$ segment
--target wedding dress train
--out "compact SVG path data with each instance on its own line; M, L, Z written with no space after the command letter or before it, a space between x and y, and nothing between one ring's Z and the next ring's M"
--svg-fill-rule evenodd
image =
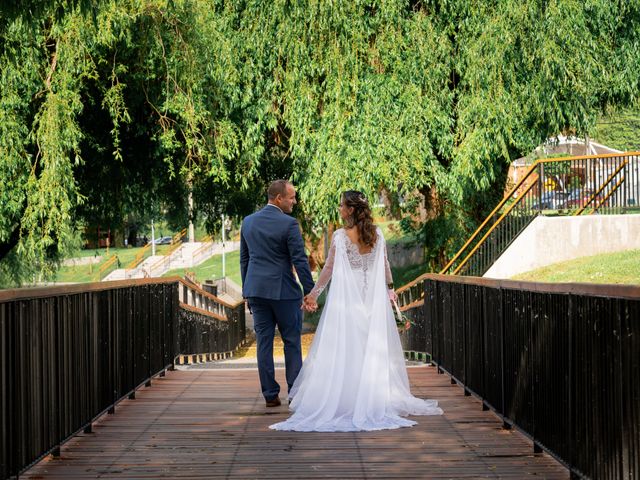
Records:
M417 423L402 417L408 415L438 415L443 413L435 400L422 400L411 395L402 349L387 291L387 282L390 278L384 239L379 228L376 244L370 253L362 254L341 228L334 233L327 261L312 295L317 296L331 280L331 285L313 342L307 357L290 393L292 416L282 422L271 425L270 429L281 430L330 432L392 429L411 426Z

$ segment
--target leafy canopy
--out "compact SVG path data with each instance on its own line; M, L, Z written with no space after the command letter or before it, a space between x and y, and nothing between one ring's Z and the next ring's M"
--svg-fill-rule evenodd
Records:
M500 197L508 163L552 135L568 131L590 133L600 110L636 102L640 68L640 1L579 0L379 1L328 2L315 0L288 2L178 0L24 1L17 8L0 11L0 282L19 282L36 271L47 272L69 247L75 229L81 222L121 228L124 218L148 219L165 211L178 223L186 221L186 192L194 192L197 211L213 227L220 212L243 216L263 201L265 184L277 177L291 177L299 188L302 215L309 232L336 218L339 191L357 188L372 198L385 189L392 199L406 198L406 227L421 228L431 253L441 261ZM427 210L426 221L418 221L414 214L420 203Z

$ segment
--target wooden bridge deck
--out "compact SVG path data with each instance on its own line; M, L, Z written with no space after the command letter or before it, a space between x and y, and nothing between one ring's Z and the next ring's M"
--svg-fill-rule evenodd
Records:
M61 457L45 459L24 474L24 478L127 478L306 478L519 478L534 476L542 478L569 478L568 471L547 454L533 454L532 443L516 431L503 430L497 417L489 412L483 412L477 399L464 396L461 388L450 384L448 376L440 375L431 367L409 368L413 395L438 399L446 415L433 417L417 417L418 426L389 431L348 433L311 433L277 432L268 429L268 425L286 418L287 406L267 410L259 393L257 372L253 370L196 370L168 372L166 377L154 379L152 387L139 390L135 400L125 400L118 405L114 415L106 415L93 425L93 433L79 435L63 446ZM283 370L278 370L281 384L285 384Z

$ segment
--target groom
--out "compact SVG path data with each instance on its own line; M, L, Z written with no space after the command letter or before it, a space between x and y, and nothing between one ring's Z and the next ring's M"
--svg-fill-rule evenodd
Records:
M276 324L283 340L284 347L287 385L290 390L302 366L301 340L302 318L301 308L302 293L293 273L294 266L306 296L314 286L298 222L289 215L297 202L295 189L289 181L275 180L268 188L268 204L261 210L245 218L242 224L240 257L243 297L247 299L253 318L256 335L258 368L261 387L268 408L281 405L279 397L280 386L275 379L273 356L273 343Z

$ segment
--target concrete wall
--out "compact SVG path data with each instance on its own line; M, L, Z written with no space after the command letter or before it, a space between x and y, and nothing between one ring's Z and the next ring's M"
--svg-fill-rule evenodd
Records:
M507 278L548 265L581 257L627 250L640 249L640 215L595 215L573 217L537 217L498 259L483 277L492 278Z
M387 245L387 256L391 267L395 268L422 263L424 258L424 251L421 245L408 246L403 244L393 244L391 245Z

